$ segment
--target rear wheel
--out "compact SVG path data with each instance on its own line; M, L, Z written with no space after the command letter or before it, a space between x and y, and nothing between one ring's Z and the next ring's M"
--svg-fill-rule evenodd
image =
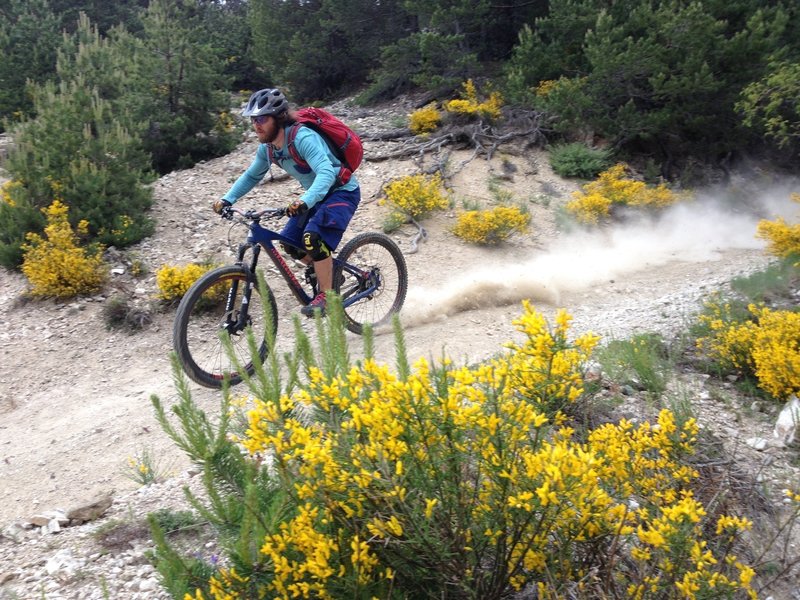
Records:
M363 294L363 297L344 308L347 329L360 335L365 324L377 326L388 322L394 313L400 312L405 299L408 282L407 266L400 248L386 235L374 232L360 234L349 241L338 254L338 260L334 275L335 289L341 296L343 303L347 304L348 300Z
M234 265L219 268L209 272L196 281L182 299L177 310L173 331L173 346L186 373L194 381L203 386L214 388L221 387L225 373L229 373L231 385L241 382L242 376L222 342L220 335L229 337L234 357L248 374L252 374L254 370L253 360L247 340L246 328L252 328L261 361L267 356L269 335L274 339L277 322L277 306L271 290L267 286L267 298L261 298L256 280L243 267ZM248 286L252 286L246 319L240 319L244 294ZM226 301L231 294L233 310L226 311ZM270 315L273 326L269 324Z

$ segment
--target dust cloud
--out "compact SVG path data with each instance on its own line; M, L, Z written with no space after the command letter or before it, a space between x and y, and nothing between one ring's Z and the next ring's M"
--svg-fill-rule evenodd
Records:
M795 221L799 207L784 189L761 195L746 206L735 207L710 195L704 195L666 210L657 218L628 218L624 223L601 229L575 231L563 235L545 252L515 264L494 264L478 268L433 288L411 286L403 313L404 326L411 327L444 318L464 311L487 307L515 304L525 299L557 306L562 293L583 290L600 283L622 279L629 274L677 262L714 262L727 249L762 249L766 244L755 237L758 220L780 217Z

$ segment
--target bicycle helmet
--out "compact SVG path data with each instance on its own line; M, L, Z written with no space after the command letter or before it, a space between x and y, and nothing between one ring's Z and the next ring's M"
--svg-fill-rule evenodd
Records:
M284 95L280 90L273 88L266 88L258 91L252 94L245 108L241 115L245 117L254 117L266 115L272 116L280 114L288 109L288 103Z

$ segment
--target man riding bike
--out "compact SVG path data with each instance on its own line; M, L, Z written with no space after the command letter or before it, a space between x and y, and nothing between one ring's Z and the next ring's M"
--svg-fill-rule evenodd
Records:
M213 208L218 214L241 198L266 176L273 161L300 183L305 190L301 197L288 205L287 213L290 217L281 233L304 248L305 252L284 245L284 251L306 264L313 262L319 293L301 312L307 316L312 316L316 308L324 314L326 306L326 293L333 288L333 263L331 255L338 245L360 201L360 187L354 174L344 183L337 179L342 163L331 151L322 136L308 127L299 127L292 143L296 154L307 164L299 164L293 159L287 143L289 129L295 122L284 94L279 89L267 88L253 93L241 115L250 118L260 143L252 163L223 197L213 203Z

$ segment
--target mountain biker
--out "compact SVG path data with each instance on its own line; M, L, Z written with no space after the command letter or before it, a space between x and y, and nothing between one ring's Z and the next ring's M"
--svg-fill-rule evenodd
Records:
M360 189L357 179L352 174L348 182L341 184L337 179L341 162L331 151L322 136L308 127L299 127L293 142L298 155L308 164L300 166L292 158L286 146L287 130L294 122L287 100L279 89L267 88L253 93L241 115L250 118L260 143L252 163L224 195L213 203L213 210L219 214L251 190L268 172L273 161L299 182L305 191L300 198L293 201L287 206L287 213L290 217L281 233L306 251L284 245L284 250L291 256L307 265L312 263L317 279L319 292L308 305L301 308L302 315L312 316L316 308L324 314L326 306L326 292L332 289L333 273L332 253L338 245L360 201Z

